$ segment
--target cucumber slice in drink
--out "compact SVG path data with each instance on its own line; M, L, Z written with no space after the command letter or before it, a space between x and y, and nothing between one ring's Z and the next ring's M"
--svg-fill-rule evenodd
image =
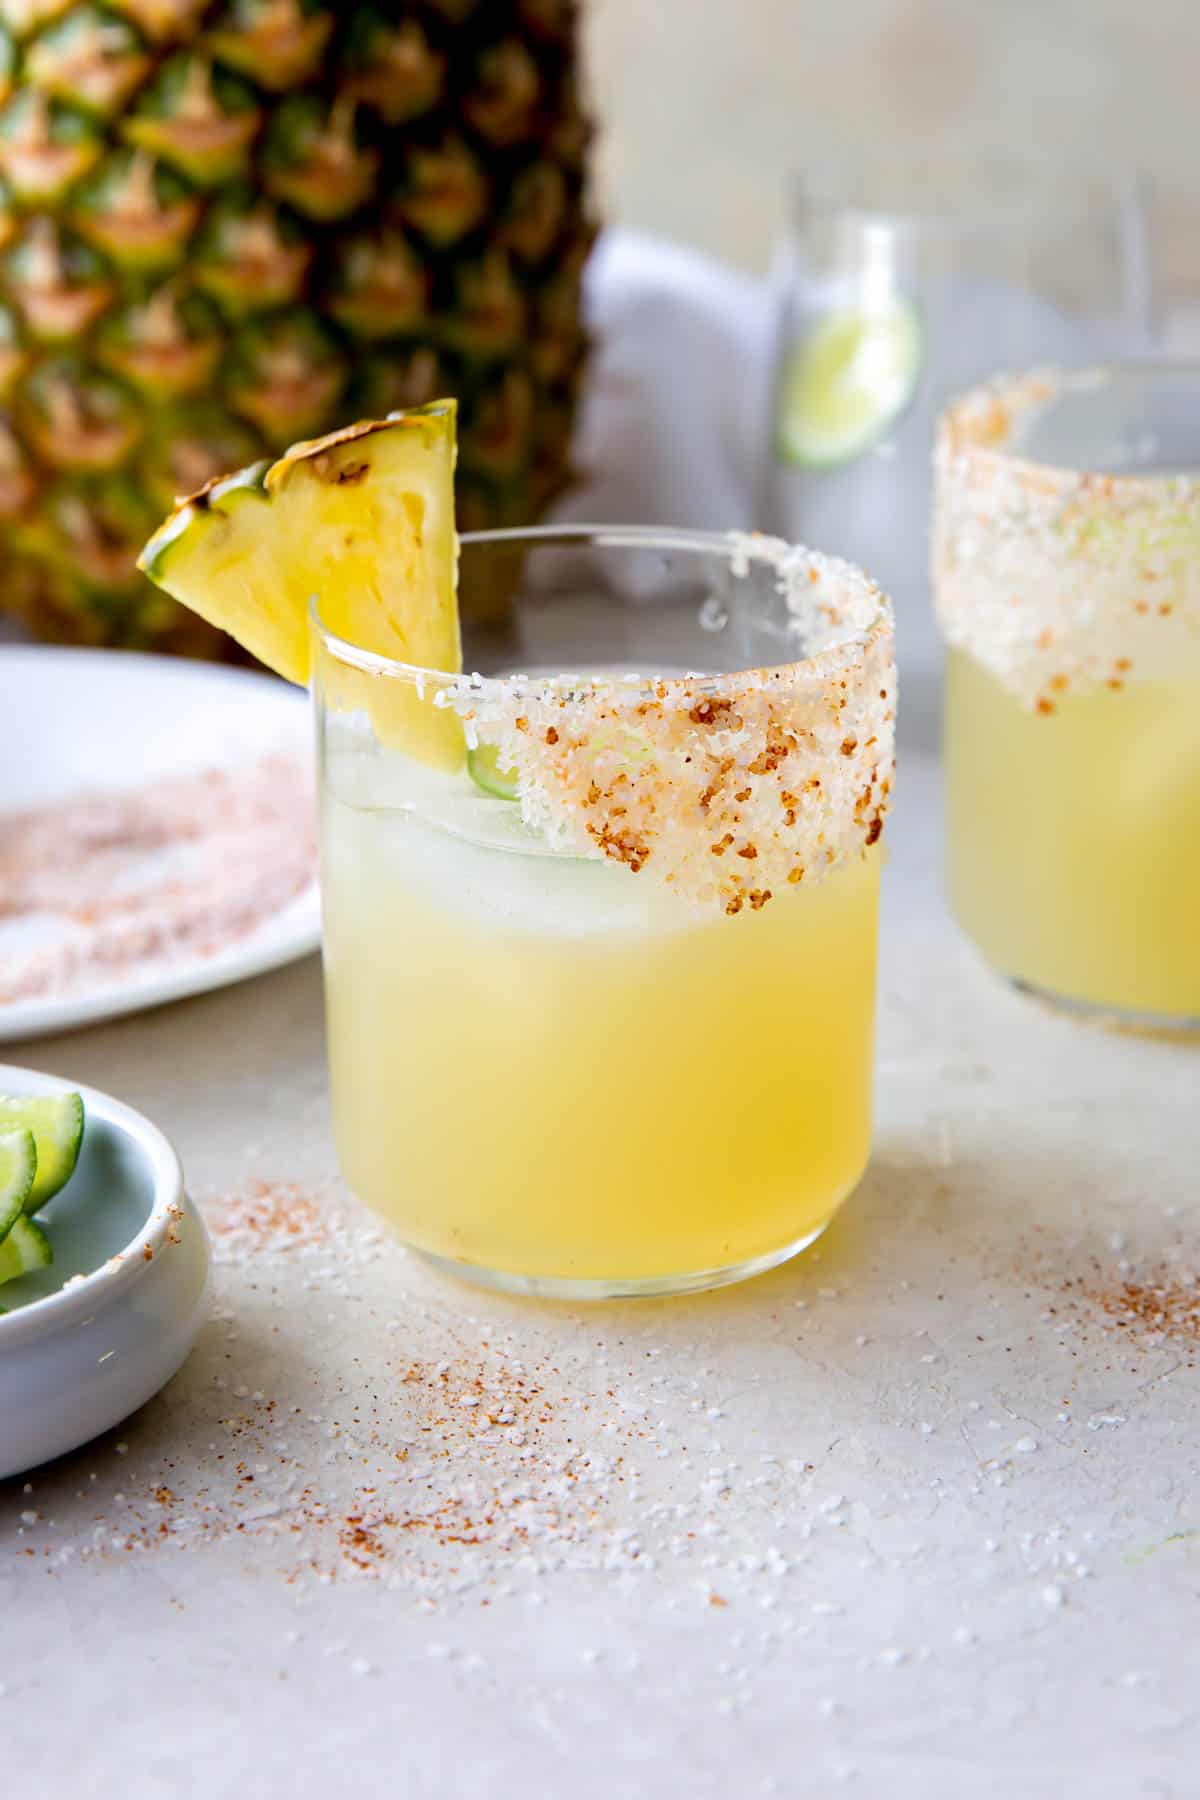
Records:
M37 1211L63 1187L75 1169L84 1132L84 1109L80 1094L72 1092L46 1095L0 1095L0 1132L26 1131L32 1134L36 1144L36 1174L24 1204L26 1213Z
M481 745L468 752L467 759L468 772L478 788L490 796L514 802L518 797L516 770L500 767L496 746Z
M783 460L819 471L839 468L869 449L910 402L917 383L922 359L922 331L916 308L902 296L893 296L880 305L844 308L827 314L792 351L782 376L777 415L777 452Z
M0 1249L16 1223L23 1215L36 1178L38 1160L35 1140L28 1128L0 1132Z
M52 1250L45 1233L32 1218L22 1214L15 1222L8 1234L0 1244L0 1285L27 1273L50 1265L53 1260Z

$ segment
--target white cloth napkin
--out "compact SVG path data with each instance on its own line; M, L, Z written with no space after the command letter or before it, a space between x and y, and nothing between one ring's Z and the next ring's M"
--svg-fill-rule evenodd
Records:
M631 232L604 232L589 262L585 285L585 317L594 345L573 454L581 479L553 512L559 523L639 523L709 530L748 529L755 524L755 494L766 451L772 315L766 281L740 273L689 249Z

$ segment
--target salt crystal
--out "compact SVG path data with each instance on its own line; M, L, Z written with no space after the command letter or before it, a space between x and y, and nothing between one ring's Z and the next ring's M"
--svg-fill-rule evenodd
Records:
M1016 1440L1014 1448L1019 1454L1031 1454L1037 1451L1039 1447L1037 1440L1029 1435Z
M1041 1591L1041 1598L1046 1607L1054 1609L1061 1608L1065 1603L1066 1596L1062 1588L1056 1585L1045 1586Z

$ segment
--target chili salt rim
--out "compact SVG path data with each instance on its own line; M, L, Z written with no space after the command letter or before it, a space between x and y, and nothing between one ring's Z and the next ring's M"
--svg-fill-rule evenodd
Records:
M459 676L399 664L348 645L322 630L327 648L368 673L401 676L461 717L469 747L493 745L502 766L514 769L523 820L555 849L580 857L614 861L668 885L683 897L733 913L759 909L790 886L818 880L879 838L892 789L896 684L891 603L868 577L842 561L758 534L666 532L645 528L571 528L480 535L463 542L592 540L607 547L654 547L725 556L736 578L756 565L773 569L790 628L807 653L791 662L722 674L503 677Z
M933 569L936 610L946 641L987 668L1029 708L1050 714L1064 695L1171 672L1200 654L1200 477L1189 475L1110 475L1062 467L1019 454L1020 439L1037 417L1063 398L1143 372L1161 372L1164 364L1002 375L954 400L939 420L935 453ZM1181 371L1200 378L1200 363L1180 366Z

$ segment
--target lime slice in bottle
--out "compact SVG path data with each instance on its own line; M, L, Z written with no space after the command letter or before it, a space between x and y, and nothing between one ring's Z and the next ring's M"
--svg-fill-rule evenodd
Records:
M17 1220L22 1217L35 1181L37 1169L37 1152L33 1134L27 1128L0 1132L0 1244L7 1238Z
M80 1095L76 1091L46 1095L0 1095L0 1132L28 1131L36 1142L36 1174L24 1204L25 1212L36 1212L63 1187L75 1169L84 1132L84 1108Z
M777 451L782 460L814 469L836 470L873 446L910 401L920 372L923 334L915 306L895 294L882 303L867 307L849 307L830 312L793 348L784 368L778 400Z

